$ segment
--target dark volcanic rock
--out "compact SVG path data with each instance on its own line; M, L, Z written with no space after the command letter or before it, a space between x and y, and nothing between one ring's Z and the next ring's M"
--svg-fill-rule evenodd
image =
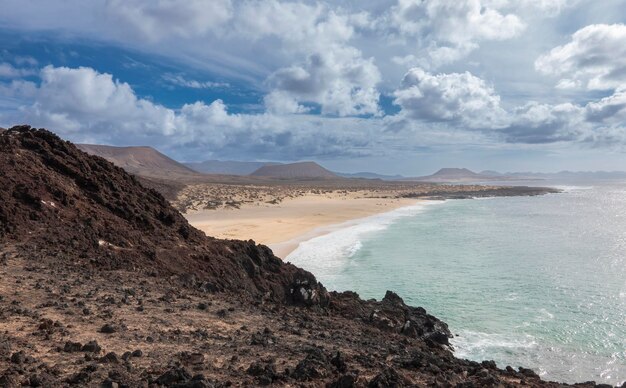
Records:
M19 351L12 354L10 359L12 363L17 364L22 364L26 362L27 361L27 357L23 351Z
M77 352L82 350L83 346L81 343L77 342L67 341L64 346L64 351L67 352Z
M347 374L342 376L341 376L333 382L327 385L327 388L351 388L356 387L357 377L351 374Z
M118 330L116 326L111 324L105 324L100 328L99 332L103 333L108 334L116 333Z
M82 346L81 351L86 352L95 353L99 353L101 350L101 348L99 344L95 341L91 341L86 344Z
M168 386L173 386L174 384L178 384L187 382L192 379L192 375L184 368L174 368L169 370L156 379L156 383L161 385Z
M108 269L148 270L161 275L195 274L197 286L216 291L228 290L281 302L306 305L327 304L327 292L310 273L282 261L273 255L270 249L256 244L252 241L218 240L208 237L188 224L184 217L167 202L157 191L145 188L136 178L102 158L89 155L48 131L33 129L28 126L17 126L0 133L0 197L0 243L29 241L20 248L39 260L47 259L70 264L80 259L83 265Z
M347 365L345 360L341 352L337 352L335 356L331 359L331 364L336 367L338 371L344 373L347 369Z
M252 376L256 377L256 382L260 385L268 385L270 384L279 377L276 370L276 366L272 363L263 364L259 362L253 362L247 370L247 373Z
M386 368L385 370L373 378L368 384L368 388L377 388L398 387L402 387L406 386L402 378L395 369L391 368Z
M323 351L317 348L310 348L305 358L297 364L292 376L298 380L302 381L306 381L320 378L328 375L331 368L331 366L326 356Z
M405 304L399 296L391 291L388 291L381 302L373 301L362 301L355 292L331 293L331 308L343 315L361 319L368 322L382 330L397 332L410 337L426 339L433 343L447 346L452 335L446 324L428 313L421 307L412 307Z

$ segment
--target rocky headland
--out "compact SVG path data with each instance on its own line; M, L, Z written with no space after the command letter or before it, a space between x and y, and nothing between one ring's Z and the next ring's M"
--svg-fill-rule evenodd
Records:
M156 190L146 188L137 178L102 158L88 155L50 132L19 125L0 133L0 387L36 386L173 387L281 386L376 387L441 386L457 387L510 386L562 387L567 385L543 380L531 370L498 365L491 361L475 362L456 358L448 342L452 334L445 323L418 307L406 306L401 297L390 291L379 301L362 299L353 292L328 292L311 274L275 257L269 248L248 241L220 240L209 237L190 226L182 215ZM586 382L575 386L592 388L596 383Z

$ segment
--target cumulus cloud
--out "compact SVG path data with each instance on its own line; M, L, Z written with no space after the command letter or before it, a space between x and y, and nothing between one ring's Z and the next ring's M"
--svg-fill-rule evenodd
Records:
M554 48L549 52L539 57L535 62L535 68L542 73L561 77L557 83L555 88L573 90L584 88L588 90L606 90L612 93L598 100L592 100L583 105L563 104L552 106L543 105L531 110L537 113L538 121L525 124L536 132L535 138L539 139L543 130L543 141L561 137L568 139L574 138L589 143L596 141L602 144L619 143L624 141L622 124L626 118L626 24L593 24L576 31L572 36L570 42ZM511 131L516 139L520 139L516 131Z
M366 60L361 57L361 53L356 49L345 47L340 50L311 55L304 64L292 66L278 70L267 79L272 91L268 100L274 103L279 97L284 101L312 102L321 105L322 114L329 114L342 116L370 114L379 114L378 100L380 95L375 85L380 81L380 74L372 59ZM292 102L290 106L298 110L302 109Z
M623 123L626 119L626 86L622 89L619 89L613 94L598 101L593 101L587 104L586 109L586 116L589 121L596 122L612 122L614 123L619 122Z
M255 41L268 37L274 37L292 43L310 45L329 43L328 38L333 42L337 40L343 41L352 34L351 30L344 27L345 23L339 21L337 15L333 13L328 14L328 9L319 4L311 5L300 2L289 2L273 0L258 2L244 2L238 7L237 18L233 21L235 33L246 36ZM317 42L310 39L317 36L324 38L324 42ZM328 32L337 34L334 39ZM335 27L333 31L329 31L330 27ZM324 21L328 15L329 22Z
M525 28L524 22L515 14L501 12L496 2L476 0L462 0L453 2L442 0L423 1L419 0L400 0L391 10L389 19L391 26L395 26L401 36L417 39L420 44L430 58L430 62L436 66L454 61L466 55L477 47L480 40L504 40L519 35ZM405 56L405 61L411 58Z
M39 4L32 1L2 0L7 3L6 17L0 16L2 22L16 20L35 29L72 31L78 35L116 42L175 58L229 77L239 77L261 89L263 84L267 89L266 105L272 112L304 113L311 104L319 104L322 114L343 116L358 115L376 115L380 113L378 101L381 88L394 88L397 81L398 67L392 64L392 57L406 69L416 64L429 69L458 60L476 48L483 41L509 39L520 35L527 25L518 14L522 8L559 10L566 0L524 0L517 2L506 0L461 0L452 2L441 0L389 0L385 2L363 2L356 6L329 1L318 2L273 0L262 1L200 0L105 0L88 4L76 0ZM218 86L213 83L188 80L176 75L169 75L169 83L190 88L209 88ZM85 15L75 23L65 24L63 15ZM386 56L391 37L393 55ZM405 45L394 44L394 39L404 39ZM387 74L381 74L382 65Z
M175 110L138 97L130 85L115 79L110 74L100 73L88 67L74 68L46 66L40 73L41 81L39 85L30 82L14 81L10 90L16 95L19 91L29 103L23 103L17 111L10 114L0 114L0 120L6 124L28 122L34 125L48 128L75 141L107 143L115 143L123 139L125 144L152 144L175 153L184 148L183 156L188 158L196 152L201 159L211 155L231 157L241 157L251 152L258 156L291 158L316 157L327 155L358 155L369 142L377 128L377 124L355 119L326 119L319 117L265 114L231 114L222 100L215 100L209 104L199 101L184 105L179 109ZM9 87L0 85L0 92L4 93L3 86L9 94Z
M144 99L139 99L128 84L114 80L110 74L101 74L90 68L83 67L75 69L71 68L47 66L40 71L41 83L34 95L34 101L32 105L23 108L22 113L35 124L61 128L69 133L87 129L93 133L110 133L123 134L127 132L145 133L145 135L160 133L171 133L174 129L174 112Z
M170 36L192 37L206 34L211 31L215 31L232 17L233 12L231 0L213 0L209 1L197 0L106 0L105 9L111 19L153 41L157 41Z
M0 82L0 96L7 98L18 100L26 99L30 99L36 94L37 90L37 85L33 82L21 80L13 80L10 82L5 84Z
M400 88L394 92L395 99L394 103L402 108L401 114L413 119L432 121L441 121L456 122L471 128L489 128L501 126L505 115L504 111L500 106L500 98L495 92L485 81L469 73L431 74L420 68L413 68L405 75Z
M17 68L9 63L3 62L5 63L0 63L0 78L18 78L31 75L36 74L36 70L25 68Z
M417 122L438 123L447 123L456 128L465 128L478 130L494 138L499 138L509 143L542 144L560 142L577 142L592 143L594 139L608 144L607 139L615 139L622 131L618 130L626 118L626 89L619 89L613 94L604 98L581 105L570 103L551 104L532 101L507 111L500 106L500 98L492 87L488 86L485 81L468 72L462 73L432 74L420 68L413 68L405 75L401 87L394 92L395 103L401 107L400 113L388 122L388 128L394 130L403 130Z
M519 45L536 45L537 35L549 30L532 25L541 18L556 15L577 0L427 0L397 0L350 2L317 1L179 0L121 0L42 2L27 0L0 0L4 7L0 22L10 29L60 31L64 37L103 41L161 55L194 69L193 74L208 70L203 80L188 79L181 70L168 67L160 83L190 89L224 89L229 85L205 80L222 79L264 94L265 114L233 114L225 103L233 94L224 93L223 100L190 103L172 108L138 96L129 84L89 68L45 67L39 74L37 59L0 57L0 93L12 104L22 105L13 117L63 131L70 136L90 136L106 143L117 137L142 143L149 139L176 147L218 150L249 150L256 155L265 152L301 153L305 155L363 152L375 142L391 141L381 134L381 128L399 128L402 122L406 132L427 127L439 130L441 137L461 132L473 140L475 136L494 136L509 142L538 143L615 138L623 133L626 69L625 28L623 24L586 26L573 35L571 41L538 58L534 67L542 73L555 76L556 97L573 96L577 89L606 90L605 97L575 104L547 96L541 102L526 103L526 97L507 89L500 70L490 74L496 65L481 62L483 58L472 58L472 72L465 71L467 64L458 60L480 47L487 60L505 45L485 42L512 39ZM381 118L380 91L391 94L401 113ZM42 77L39 85L22 78L38 74ZM589 93L576 97L578 101L588 100ZM495 86L508 100L502 103ZM535 75L532 65L526 71ZM521 58L525 50L515 53Z
M551 143L561 141L572 141L579 138L585 126L583 122L583 108L569 103L554 105L529 102L523 106L519 107L514 110L511 123L499 131L504 137L506 141L513 143L527 143L532 144Z
M560 86L574 87L580 85L584 86L589 89L601 90L614 89L626 84L626 24L593 24L579 30L573 34L570 42L564 45L556 47L548 53L541 56L535 62L536 69L543 73L562 77L559 82Z
M249 36L255 40L273 38L282 41L282 50L297 56L305 56L302 61L278 69L270 74L266 81L270 91L265 100L266 105L272 112L299 113L308 111L302 103L311 103L320 105L322 114L345 116L354 115L379 114L378 100L379 94L376 86L381 81L381 75L372 58L364 58L361 51L349 44L350 39L354 36L356 26L367 24L367 16L360 14L340 13L320 4L310 5L297 2L282 2L273 0L264 2L248 2L241 6L235 22L236 32Z
M544 15L552 17L557 15L566 8L571 6L579 0L514 0L508 2L509 5L517 7L517 9L529 9L533 12L540 12Z
M267 110L272 113L277 114L304 113L309 112L311 109L301 105L291 93L278 90L274 90L264 97L264 104Z

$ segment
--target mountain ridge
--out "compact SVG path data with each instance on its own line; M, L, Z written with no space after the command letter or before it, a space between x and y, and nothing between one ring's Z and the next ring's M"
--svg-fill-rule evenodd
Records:
M454 183L471 182L476 182L494 180L494 176L480 174L465 168L442 168L433 174L426 176L402 179L402 180L413 181L439 183L445 183L450 182Z
M300 162L270 166L264 166L251 173L250 176L261 177L269 177L281 179L300 179L304 178L325 179L334 179L339 177L334 173L314 162L308 161Z
M268 165L277 165L282 164L277 162L256 162L236 161L209 160L201 162L184 162L183 164L193 170L200 173L209 174L240 175L244 176L252 173L262 167Z
M106 145L84 144L77 144L76 146L83 151L93 155L100 156L131 173L144 176L156 176L158 177L172 175L192 175L197 174L197 172L149 146L127 146L123 147Z

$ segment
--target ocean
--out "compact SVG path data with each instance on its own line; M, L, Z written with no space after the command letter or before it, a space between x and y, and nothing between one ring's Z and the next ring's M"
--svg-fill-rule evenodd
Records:
M473 360L495 360L501 369L508 365L529 367L546 379L570 383L594 380L599 383L621 384L626 378L626 183L592 183L561 187L564 193L540 196L438 201L429 201L360 220L303 243L285 259L310 271L330 290L355 290L361 297L381 299L387 290L394 290L410 305L423 307L430 313L447 322L455 336L452 342L457 356Z

